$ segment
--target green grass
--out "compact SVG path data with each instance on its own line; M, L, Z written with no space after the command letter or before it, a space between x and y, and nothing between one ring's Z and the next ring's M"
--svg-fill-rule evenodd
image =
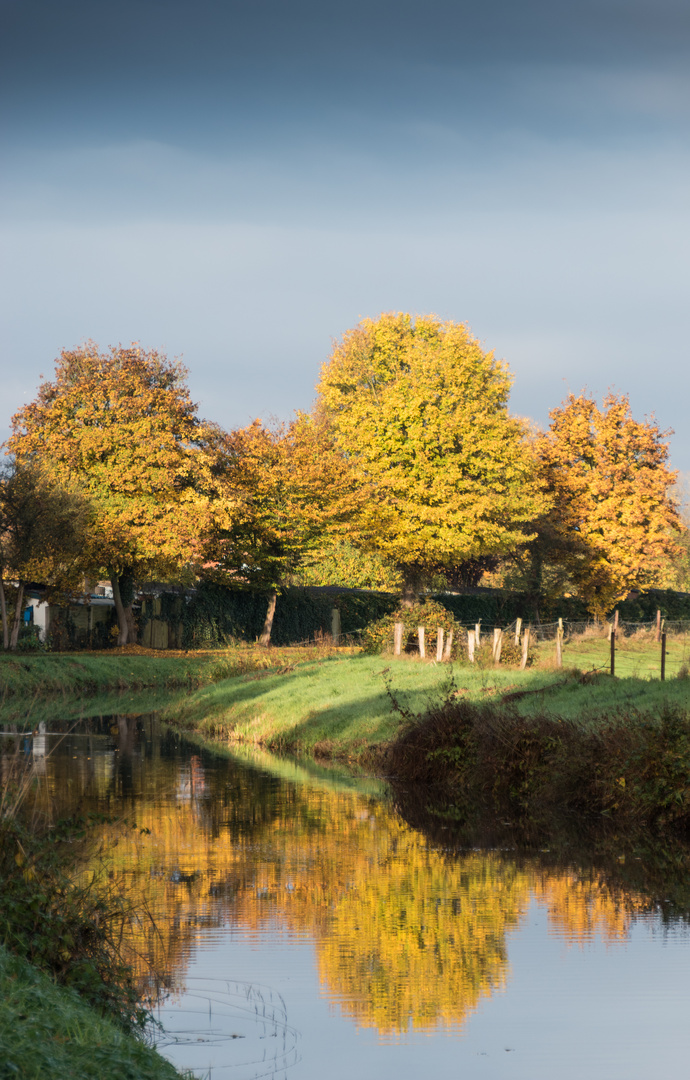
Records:
M615 672L617 677L660 680L661 645L653 640L653 635L647 634L629 637L617 636L615 652ZM610 671L610 644L605 636L599 637L584 635L571 641L566 641L563 647L563 663L565 667L575 667L582 671ZM682 635L668 636L666 654L666 679L673 679L684 665L690 666L690 637ZM546 641L538 646L538 659L540 664L553 664L555 653L555 643Z
M162 716L171 723L213 737L299 751L351 753L396 736L403 720L394 710L385 686L388 678L403 707L415 713L424 713L449 691L449 666L421 662L414 658L395 659L362 655L296 663L283 669L231 679L195 691L165 708ZM521 672L508 669L488 670L465 667L454 669L458 685L474 700L484 700L506 691L552 684L557 677L553 672Z
M295 663L284 668L221 681L169 702L162 714L173 725L195 731L206 737L307 753L357 755L361 750L396 738L405 720L394 708L386 687L388 682L404 710L417 715L425 714L451 691L448 666L421 662L415 658L398 659L362 655ZM575 669L533 668L523 672L508 668L485 668L455 664L451 670L458 696L467 701L501 704L505 695L516 695L515 708L521 715L542 714L585 720L606 714L621 715L632 709L657 714L666 706L690 707L690 680L675 678L661 681L629 677L612 679L606 673L582 678ZM583 667L586 671L593 652L585 648Z
M0 1078L16 1077L25 1080L180 1080L180 1073L154 1050L135 1038L126 1034L83 1002L74 991L56 986L49 977L0 947Z
M7 699L15 695L43 697L56 694L74 694L137 689L195 687L249 670L261 669L286 662L284 657L300 650L263 650L248 648L233 648L211 651L161 653L134 647L122 651L31 654L0 654L0 699Z
M514 701L517 714L524 716L547 714L569 720L577 720L590 725L605 716L613 718L639 713L659 715L665 707L677 707L690 711L690 679L673 678L664 682L639 678L613 678L605 674L598 674L583 682L578 676L567 673L563 679L547 687L543 690Z

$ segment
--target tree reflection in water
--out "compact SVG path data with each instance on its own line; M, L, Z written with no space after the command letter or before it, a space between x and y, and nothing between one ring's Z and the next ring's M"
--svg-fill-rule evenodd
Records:
M117 720L106 735L69 739L47 761L48 787L63 813L80 806L119 814L136 821L136 830L102 826L99 860L112 882L153 919L132 919L127 932L142 987L151 987L152 974L172 994L183 988L186 968L202 930L231 924L253 934L275 926L314 940L323 994L349 1018L389 1039L410 1031L457 1030L484 997L502 990L508 978L507 937L520 923L532 898L546 910L551 929L572 944L600 935L608 942L624 941L636 912L648 908L649 900L635 890L615 889L596 871L584 874L497 851L449 852L404 821L389 803L327 782L297 785L231 759L214 757L162 732L154 723Z

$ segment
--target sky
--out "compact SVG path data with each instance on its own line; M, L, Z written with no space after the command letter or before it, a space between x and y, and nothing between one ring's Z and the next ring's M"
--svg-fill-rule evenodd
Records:
M34 396L41 373L50 378L58 351L90 339L103 346L134 341L182 358L201 414L229 428L310 407L319 370L337 339L363 317L391 310L430 313L466 323L485 348L506 360L514 376L511 409L542 424L569 391L628 392L635 417L654 415L663 430L673 428L671 464L690 471L688 273L690 226L690 7L686 0L426 0L356 0L346 5L280 0L0 0L0 232L1 344L0 439L7 434L11 412Z

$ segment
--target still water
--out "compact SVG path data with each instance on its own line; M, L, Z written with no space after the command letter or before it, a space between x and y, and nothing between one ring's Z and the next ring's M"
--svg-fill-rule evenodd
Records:
M153 965L166 989L159 1011L161 1051L180 1067L210 1078L312 1080L437 1078L633 1080L686 1075L690 1053L690 942L684 917L662 917L659 906L635 888L617 888L601 874L517 856L511 849L453 848L451 831L415 829L396 811L383 786L256 753L219 757L198 748L150 719L119 717L87 722L63 738L49 733L34 737L32 749L48 790L64 811L99 809L137 824L123 831L103 825L102 854L110 880L155 916L132 929L143 986Z

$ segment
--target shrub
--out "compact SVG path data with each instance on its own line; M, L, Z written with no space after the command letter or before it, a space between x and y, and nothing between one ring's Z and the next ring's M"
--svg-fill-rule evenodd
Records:
M551 716L522 717L510 706L475 705L452 694L424 717L405 717L408 726L398 740L384 751L386 772L403 781L431 784L446 791L448 799L470 816L488 808L514 818L524 816L539 820L557 811L586 816L603 816L686 830L690 827L690 718L685 710L666 708L658 718L632 711L626 716L602 717L595 727Z
M439 627L443 628L446 634L453 630L453 655L457 654L459 645L466 639L466 633L458 623L452 613L436 601L429 599L425 599L410 606L400 605L395 609L367 627L362 636L365 652L377 653L393 650L394 628L396 623L402 623L404 627L403 638L403 647L415 652L418 647L417 630L422 625L429 636L429 646L434 639Z
M142 1032L151 1016L141 1004L132 971L124 960L121 950L121 930L133 914L128 904L112 887L92 875L88 880L74 872L75 843L85 840L90 825L104 820L100 815L59 822L55 827L36 833L16 818L6 817L0 821L0 944L48 974L59 984L73 988L92 1006L128 1032Z

